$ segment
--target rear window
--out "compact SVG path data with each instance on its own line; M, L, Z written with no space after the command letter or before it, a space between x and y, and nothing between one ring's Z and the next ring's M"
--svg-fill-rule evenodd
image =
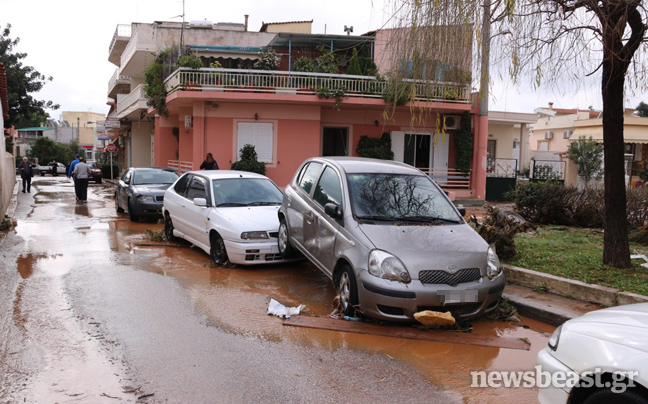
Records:
M178 174L174 172L170 171L161 170L157 171L150 171L138 171L134 172L132 181L133 185L160 184L171 184L177 180Z

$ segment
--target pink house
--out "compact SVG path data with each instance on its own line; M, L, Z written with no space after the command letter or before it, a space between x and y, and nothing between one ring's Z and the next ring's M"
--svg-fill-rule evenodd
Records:
M174 166L184 170L198 169L207 152L212 152L222 169L227 169L237 160L240 149L246 144L254 144L260 160L267 163L267 175L282 187L287 184L301 162L308 157L326 155L355 155L360 136L379 137L384 133L390 133L395 159L416 166L433 177L446 189L455 193L457 198L485 199L485 142L480 135L475 135L473 157L470 173L460 173L455 170L456 153L454 139L463 112L470 113L473 134L488 132L480 130L470 86L449 82L428 82L423 91L423 84L411 81L411 86L421 87L416 100L401 106L386 103L382 96L384 88L389 83L372 76L356 76L341 74L301 73L290 70L298 57L314 52L315 44L321 44L336 50L363 46L383 72L381 62L383 34L379 31L362 36L343 36L296 33L280 33L269 43L281 58L278 71L264 71L248 69L178 69L166 80L168 117L155 116L154 163L160 166ZM244 60L246 52L251 60L258 49L218 46L194 47L195 53L205 59L225 60L229 51ZM333 98L320 98L317 94L322 88L331 89L344 88L344 96L339 103Z

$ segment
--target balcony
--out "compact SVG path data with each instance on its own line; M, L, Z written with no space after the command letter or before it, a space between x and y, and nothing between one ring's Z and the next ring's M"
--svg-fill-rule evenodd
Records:
M176 91L220 91L289 94L316 95L325 89L332 93L337 89L344 89L344 97L365 98L382 98L386 88L391 84L387 81L380 80L372 76L356 76L350 75L273 71L230 69L220 69L204 68L197 70L181 68L170 75L164 83L169 94ZM466 104L470 103L470 86L453 83L415 80L403 80L413 92L417 101L456 103Z
M131 76L123 75L119 72L120 68L117 68L109 81L108 86L108 98L115 98L116 94L120 93L121 94L128 93L130 89Z
M132 92L117 102L116 117L120 119L125 118L130 119L134 119L138 118L142 110L147 110L148 108L144 90L144 85L142 84L135 88Z
M109 56L108 60L112 63L119 67L121 58L122 53L127 45L131 37L131 24L119 24L117 26L110 45L109 48Z
M137 30L128 43L121 56L120 65L121 70L119 74L133 76L143 76L145 69L154 61L156 53L156 47L151 38L151 33L142 28Z

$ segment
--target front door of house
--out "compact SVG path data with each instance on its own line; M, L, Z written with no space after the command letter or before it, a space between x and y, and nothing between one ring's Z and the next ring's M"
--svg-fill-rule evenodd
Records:
M422 133L410 133L402 131L394 131L391 133L392 147L395 161L399 161L413 166L429 174L440 171L445 171L448 166L449 142L449 135L445 134L437 134L421 132Z

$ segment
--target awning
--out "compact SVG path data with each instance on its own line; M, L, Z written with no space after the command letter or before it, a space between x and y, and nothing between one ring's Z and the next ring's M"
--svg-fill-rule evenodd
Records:
M648 143L648 127L644 126L624 125L624 143ZM585 137L587 139L591 138L596 141L603 142L603 130L602 126L597 126L593 127L588 127L576 128L570 138L571 141L577 140L581 137Z
M249 47L227 46L214 46L192 45L190 48L195 54L204 57L208 57L228 59L239 59L258 60L258 54L262 47Z

